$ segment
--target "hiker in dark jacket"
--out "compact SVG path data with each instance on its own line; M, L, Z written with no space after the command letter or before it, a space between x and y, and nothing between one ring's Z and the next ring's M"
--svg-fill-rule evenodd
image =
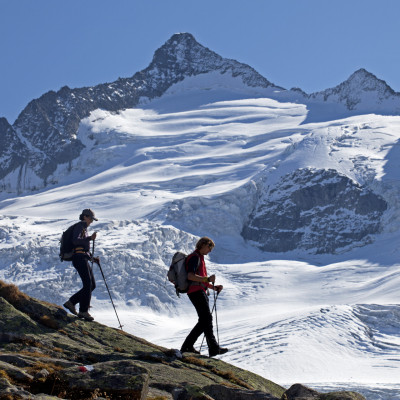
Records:
M98 220L95 216L94 212L90 209L84 209L79 218L81 222L75 225L72 235L72 242L74 246L72 260L73 265L78 272L83 284L83 288L73 295L63 306L75 315L88 321L93 321L93 317L88 312L90 305L92 291L95 289L96 285L92 269L88 261L100 262L98 258L92 256L90 252L90 242L96 240L96 231L90 236L88 236L87 229L94 220ZM79 302L79 313L77 312L75 307Z
M194 347L195 342L202 333L204 333L207 341L210 357L226 353L229 349L220 347L216 340L213 331L213 321L209 306L209 302L207 289L213 289L219 293L224 287L221 285L214 286L216 276L212 275L208 277L204 259L204 256L210 253L215 246L214 242L209 237L203 237L196 243L196 250L186 258L186 268L188 272L188 279L191 283L187 293L190 300L194 306L198 315L198 321L185 340L181 348L181 352L188 352L199 353Z

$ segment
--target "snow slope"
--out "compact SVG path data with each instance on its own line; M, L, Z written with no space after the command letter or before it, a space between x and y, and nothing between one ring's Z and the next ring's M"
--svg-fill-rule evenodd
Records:
M69 165L59 166L53 178L68 182L53 189L1 201L0 240L0 279L13 282L32 295L62 304L81 284L70 264L60 263L57 258L57 240L64 229L76 219L83 208L92 207L100 221L91 227L99 232L95 252L102 257L104 271L126 330L160 344L178 348L195 320L188 298L177 298L172 287L165 279L168 262L175 250L191 251L198 235L210 235L218 244L208 260L208 272L215 272L224 289L218 299L219 338L231 351L222 358L285 385L300 382L320 387L357 387L373 399L400 399L400 307L399 232L400 212L397 199L400 191L398 145L400 134L400 117L368 115L317 123L307 123L307 107L303 104L279 102L268 97L268 89L249 88L233 78L215 85L216 76L186 78L159 99L151 102L144 98L139 108L114 113L98 110L82 121L77 135L86 147L81 156ZM335 254L312 255L300 249L285 253L265 253L243 240L240 232L265 183L274 184L283 176L299 168L334 169L378 194L389 204L383 216L383 231L373 236L370 245L341 250ZM101 277L96 269L97 287L94 293L93 314L97 320L118 326Z

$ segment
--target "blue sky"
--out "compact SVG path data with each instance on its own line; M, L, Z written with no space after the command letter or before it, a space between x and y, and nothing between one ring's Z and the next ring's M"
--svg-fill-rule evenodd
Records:
M154 51L176 32L190 32L202 44L224 57L231 58L250 65L273 83L287 88L298 87L309 93L335 86L345 80L356 70L363 67L385 81L396 91L400 91L400 23L400 0L204 0L200 1L184 0L0 0L0 117L5 116L11 124L29 101L50 90L57 90L66 85L72 88L113 81L120 77L128 77L147 66L151 61Z

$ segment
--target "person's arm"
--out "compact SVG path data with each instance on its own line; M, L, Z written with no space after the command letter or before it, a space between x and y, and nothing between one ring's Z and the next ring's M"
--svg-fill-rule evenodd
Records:
M198 256L193 256L189 259L188 266L188 280L196 282L200 282L204 284L207 288L213 289L219 292L223 289L223 285L219 285L215 286L214 284L216 279L215 274L212 275L208 277L206 276L201 276L197 274L196 273L199 264L199 260Z
M201 276L196 273L198 269L199 263L199 257L196 255L192 255L189 259L187 266L188 276L188 280L196 282L206 283L208 287L208 282L215 281L215 275L214 278Z
M222 285L214 285L216 279L215 274L212 275L208 277L203 277L196 274L192 272L188 272L188 280L204 283L207 287L214 290L218 292L218 293L222 291L223 287Z
M192 272L189 272L188 275L188 280L204 283L211 288L213 286L208 284L211 283L209 282L214 283L215 281L215 275L212 275L208 277L204 277L196 274Z

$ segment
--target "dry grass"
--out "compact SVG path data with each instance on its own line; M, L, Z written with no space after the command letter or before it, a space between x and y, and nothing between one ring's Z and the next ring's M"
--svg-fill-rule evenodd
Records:
M8 376L7 372L2 369L0 369L0 378L4 378L8 380L9 381L11 381L9 376Z
M52 373L64 369L64 367L57 365L53 363L48 363L40 361L38 361L32 366L27 368L28 373L32 375L34 375L38 372L44 369L45 369L50 373Z
M38 341L33 339L27 338L19 338L14 341L27 347L30 346L30 347L43 348L43 344Z
M38 358L47 357L49 356L43 353L30 351L26 350L23 350L19 352L19 354L28 356Z
M185 357L183 359L184 362L205 368L217 375L232 383L240 386L250 390L254 390L254 388L238 377L231 371L222 371L210 365L204 361L198 358L193 356Z
M44 315L39 318L39 323L49 328L53 329L58 330L59 328L60 327L58 322L49 316L48 315Z
M0 280L0 296L2 297L8 302L14 306L17 306L24 302L29 300L29 296L28 296L19 290L19 289L16 285L12 284L8 284L3 281Z
M58 347L54 347L53 349L52 347L52 351L59 352L60 353L64 353L64 350L63 349Z
M53 329L59 329L59 323L51 316L47 315L43 315L43 307L47 307L51 309L55 307L61 309L62 307L43 301L39 301L31 297L20 291L16 285L7 283L0 280L0 297L2 297L13 306L20 311L30 316L34 320L47 327Z
M211 372L212 372L221 377L227 380L232 383L236 384L250 390L254 390L254 388L253 387L249 385L238 377L231 371L222 371L212 367Z
M210 367L207 363L200 359L193 356L191 356L185 357L187 356L183 357L183 362L184 362L195 365L200 366L205 368L210 369Z

